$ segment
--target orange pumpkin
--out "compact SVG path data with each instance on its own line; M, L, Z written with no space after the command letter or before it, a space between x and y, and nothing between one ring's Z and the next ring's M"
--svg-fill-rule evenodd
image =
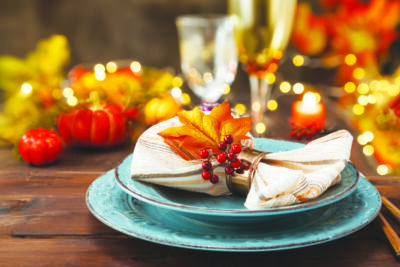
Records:
M154 98L147 102L144 108L144 115L145 123L149 125L153 125L165 120L169 119L175 116L178 111L182 110L181 106L170 94L164 94L160 97Z

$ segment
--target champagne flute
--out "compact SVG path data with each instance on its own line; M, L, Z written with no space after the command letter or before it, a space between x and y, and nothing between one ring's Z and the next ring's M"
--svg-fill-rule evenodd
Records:
M266 128L264 113L266 109L266 104L270 97L271 89L267 80L268 74L274 73L278 67L278 62L282 57L283 51L286 47L290 37L296 5L296 0L228 0L228 11L235 23L235 35L239 53L239 61L246 66L246 71L249 75L251 95L251 113L253 124L253 130L260 135L265 132Z
M188 85L201 100L201 107L203 111L209 111L218 104L218 100L224 93L226 86L230 86L234 80L237 71L238 61L238 55L233 30L234 30L233 23L230 17L226 15L185 15L177 17L176 22L179 38L181 68Z

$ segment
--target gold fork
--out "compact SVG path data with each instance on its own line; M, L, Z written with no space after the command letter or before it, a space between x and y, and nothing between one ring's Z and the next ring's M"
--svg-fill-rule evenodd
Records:
M380 225L387 238L389 241L396 256L396 257L400 257L400 239L392 227L388 222L381 212L380 212L377 218ZM381 199L382 199L382 203L395 218L400 221L400 211L393 203L389 201L386 197L382 196Z

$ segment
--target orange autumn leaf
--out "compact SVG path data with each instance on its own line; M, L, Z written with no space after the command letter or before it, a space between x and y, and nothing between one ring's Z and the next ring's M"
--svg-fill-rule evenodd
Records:
M178 113L178 118L183 125L176 127L170 127L157 134L163 137L165 142L179 155L186 160L200 159L199 152L202 148L211 149L215 153L219 152L217 144L222 141L225 135L232 135L234 138L234 143L239 143L240 140L250 138L245 135L251 130L251 118L234 118L231 114L231 110L229 105L227 102L223 102L222 104L214 108L208 115L203 113L198 107L196 107L190 111L183 111Z

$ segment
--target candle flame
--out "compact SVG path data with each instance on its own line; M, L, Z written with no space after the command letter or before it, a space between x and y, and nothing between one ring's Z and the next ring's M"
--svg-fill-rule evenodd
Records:
M309 92L308 92L304 94L303 99L303 103L308 106L314 106L317 102L316 98L314 94L315 93Z

